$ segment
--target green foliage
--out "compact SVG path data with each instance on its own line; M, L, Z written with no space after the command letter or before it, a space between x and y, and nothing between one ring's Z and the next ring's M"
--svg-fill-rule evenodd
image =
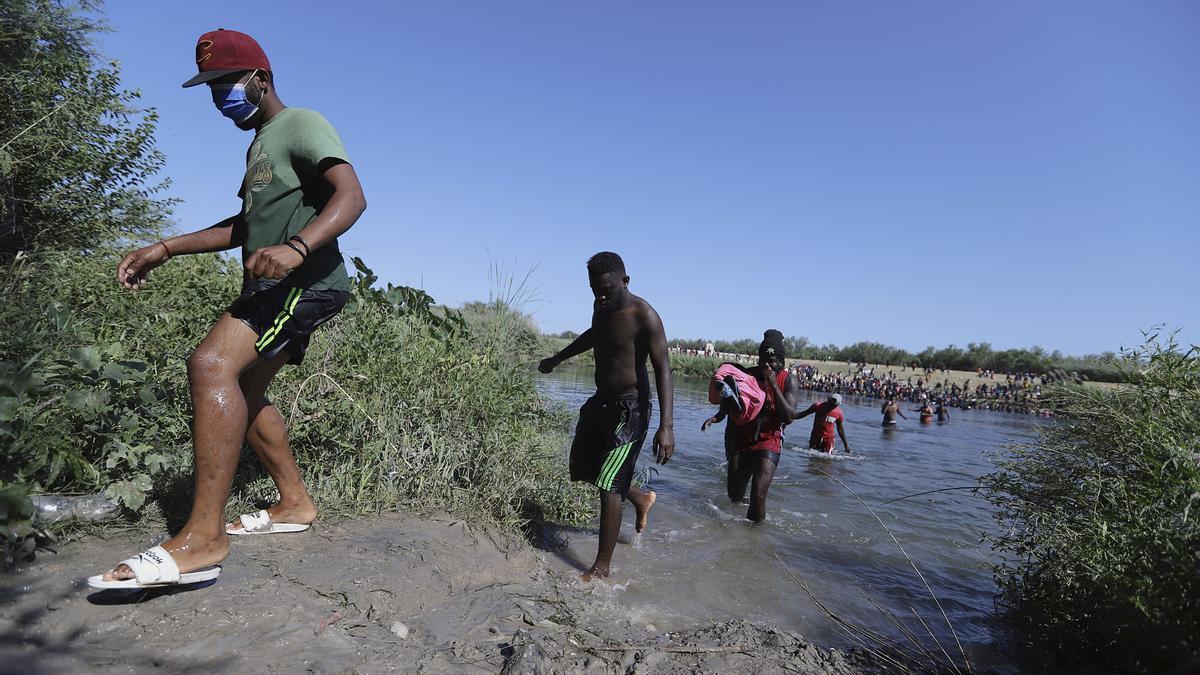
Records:
M470 328L457 312L434 312L432 300L419 289L370 287L371 272L359 261L351 307L315 334L303 368L284 368L271 391L291 425L291 443L319 506L326 513L364 513L403 505L470 513L518 528L542 517L577 522L591 512L584 493L566 483L562 456L569 424L562 414L545 411L526 365L532 321L501 303L472 305ZM0 332L5 336L0 373L0 482L22 482L39 492L105 492L135 513L177 516L188 508L191 464L190 411L184 356L197 344L235 293L240 266L221 256L184 256L157 270L149 289L131 294L108 281L120 257L114 252L82 258L55 257L21 267L8 279L13 301L0 308ZM270 498L270 484L248 452L239 497L230 512L246 509L254 499ZM45 308L31 321L30 307Z
M398 316L390 304L366 301L352 314L337 318L315 335L306 360L318 364L316 372L287 368L277 380L278 399L294 401L283 411L289 422L293 447L315 498L324 512L360 512L398 505L482 515L514 528L545 518L575 523L591 514L590 493L566 481L564 455L571 421L563 412L547 411L534 389L532 373L516 350L524 344L525 333L512 327L529 325L529 319L501 303L474 303L463 311L471 330L445 335L423 316ZM243 493L249 499L270 488L265 477Z
M19 261L4 276L9 300L0 309L0 482L21 482L37 492L104 492L135 512L143 507L154 486L190 466L190 407L186 385L185 354L199 342L219 312L218 308L235 293L238 265L218 256L183 257L156 271L153 287L137 293L125 292L112 280L119 253L103 252L86 257L57 253Z
M1003 373L1025 372L1042 374L1055 373L1064 380L1070 373L1081 379L1109 382L1124 382L1125 375L1113 353L1080 357L1063 356L1060 352L1047 353L1040 347L996 351L987 343L969 343L965 350L952 345L939 349L931 346L918 353L875 342L861 341L846 347L831 344L822 346L810 344L807 338L793 336L785 339L785 351L789 358L897 365L914 363L927 367L971 371L977 368ZM756 354L760 342L750 339L732 341L713 341L714 348L721 353ZM674 347L703 350L707 342L703 339L672 339L669 344Z
M688 377L711 378L716 370L726 360L716 357L709 357L692 355L676 352L670 353L671 368L673 375L677 377Z
M121 89L116 65L97 63L90 36L102 27L79 9L49 0L15 0L0 5L0 196L0 408L0 486L11 484L0 507L0 539L5 551L25 551L37 536L28 526L28 499L14 497L30 492L104 492L137 516L183 517L190 505L192 451L186 359L238 292L240 264L220 255L182 256L155 270L147 288L128 293L115 282L115 268L125 250L161 235L172 203L156 196L166 184L153 182L163 160L152 142L156 115L133 107L138 95ZM318 331L302 368L284 368L271 392L292 428L292 445L318 504L326 514L361 513L405 505L488 518L515 528L546 516L575 523L590 512L586 492L567 483L563 457L569 426L564 414L543 409L525 363L531 322L508 303L495 301L474 309L470 327L458 311L442 310L422 289L377 285L372 271L357 258L352 300L342 314ZM231 513L248 509L251 500L272 497L258 463L250 459L241 468Z
M1129 671L1160 672L1177 666L1189 671L1200 665L1200 355L1195 347L1183 353L1170 338L1164 346L1151 337L1144 347L1126 354L1124 364L1136 376L1129 387L1108 390L1064 385L1051 389L1048 401L1070 421L1044 428L1037 443L1010 448L998 463L999 470L981 479L981 490L997 507L1001 533L991 540L1005 560L995 569L1005 607L1034 640L1062 660L1081 660Z
M85 13L51 0L11 0L0 4L0 111L0 220L0 259L19 251L87 249L115 239L149 237L164 221L171 203L154 197L166 184L151 179L163 164L163 156L154 146L155 111L137 108L138 93L121 89L116 63L98 64L90 36L103 27Z
M139 396L147 376L158 364L155 360L123 356L128 346L105 330L106 312L120 315L120 308L106 308L101 297L113 288L71 270L91 267L109 245L126 240L153 237L163 229L172 202L156 197L166 184L152 178L164 162L153 141L156 114L137 107L138 93L121 89L117 64L98 62L91 36L104 27L91 17L92 2L73 7L53 0L16 0L0 3L0 153L0 290L5 296L0 311L0 481L29 483L6 490L94 487L109 476L122 475L110 487L128 503L138 503L159 461L140 442L130 443L134 430L147 424L146 403ZM25 551L37 535L24 526L0 529L4 552ZM110 260L104 277L113 275Z
M34 506L22 485L9 485L0 488L0 571L7 570L17 563L31 559L37 547L49 541L50 537L46 532L36 527L33 522Z
M352 257L357 274L353 279L353 294L344 311L353 314L365 303L372 303L389 306L399 313L419 319L443 334L453 335L467 329L460 312L452 310L444 310L440 313L435 310L435 301L424 290L405 286L395 286L389 283L384 289L374 287L378 277L359 257Z

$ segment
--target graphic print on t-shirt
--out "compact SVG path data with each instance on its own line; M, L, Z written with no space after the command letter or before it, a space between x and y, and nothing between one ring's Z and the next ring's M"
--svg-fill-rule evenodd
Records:
M272 164L269 156L256 145L250 149L252 158L248 165L246 173L246 185L244 193L244 205L243 214L249 214L253 201L253 193L261 191L270 185L273 178Z

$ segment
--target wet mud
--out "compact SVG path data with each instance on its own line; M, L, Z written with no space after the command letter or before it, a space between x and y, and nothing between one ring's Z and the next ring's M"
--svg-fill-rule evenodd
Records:
M0 672L43 673L88 672L259 672L606 673L785 672L845 674L880 671L864 653L835 651L809 644L800 635L780 628L735 621L694 627L681 632L662 632L623 613L606 600L606 584L582 584L576 568L521 541L458 522L427 520L410 514L320 524L304 534L237 537L219 579L209 585L149 591L94 591L83 579L158 541L146 534L84 539L43 554L13 574L0 576Z

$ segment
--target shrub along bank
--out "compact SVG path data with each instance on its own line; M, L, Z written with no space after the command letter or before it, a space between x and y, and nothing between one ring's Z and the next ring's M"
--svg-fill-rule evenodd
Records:
M7 559L25 553L33 530L26 492L106 493L136 517L183 518L192 493L190 411L184 361L239 289L241 265L224 256L177 257L153 272L148 289L126 293L114 280L121 253L162 236L173 203L159 195L166 185L155 178L164 161L154 144L155 111L137 108L138 94L121 89L117 65L100 60L91 37L101 29L90 10L50 0L17 0L0 6L0 108L0 234L0 449L0 543ZM527 318L502 301L475 306L464 316L437 310L423 290L376 285L374 275L358 260L353 300L343 313L316 333L303 366L284 368L270 393L290 426L293 447L317 504L326 515L362 513L403 506L459 513L518 528L544 517L575 523L592 508L588 493L567 483L563 459L569 425L565 413L544 409L533 386ZM270 481L251 459L237 473L231 514L270 496Z
M1047 399L1069 421L1044 427L1037 442L1010 448L998 461L999 470L981 479L981 491L998 507L999 534L991 540L1005 561L995 569L1003 605L1032 640L1059 662L1083 661L1108 669L1142 672L1194 672L1200 668L1200 356L1195 347L1185 352L1169 340L1164 346L1153 342L1127 355L1126 366L1135 376L1128 387L1109 389L1057 385Z
M570 422L565 414L542 406L525 363L533 355L522 330L529 319L501 303L475 306L467 322L431 310L432 299L415 289L373 287L373 277L364 267L355 278L354 298L343 314L316 333L303 366L281 370L271 393L289 424L293 448L319 507L326 514L356 514L403 506L475 515L517 528L545 518L577 523L592 507L586 493L566 483L562 457ZM138 517L186 517L192 488L190 414L185 359L238 289L239 264L215 255L177 258L155 272L150 288L131 294L113 282L117 250L25 256L6 270L0 320L0 482L36 493L106 493ZM232 514L272 495L272 486L247 449L235 486ZM4 540L17 548L33 533L22 506L0 512L0 525L12 521Z
M354 299L344 313L315 334L304 364L281 371L271 393L289 424L293 448L323 513L362 513L401 505L483 515L515 528L541 516L574 522L587 513L581 493L566 483L561 462L569 422L561 412L547 411L538 397L514 330L525 319L502 304L492 304L474 315L471 326L433 311L429 297L412 289L375 289L366 270L357 275ZM235 292L238 264L216 256L181 257L156 271L152 289L130 294L109 281L118 258L115 252L84 257L60 256L21 266L9 278L9 302L0 311L0 329L7 333L0 359L0 421L2 480L40 492L105 492L137 514L185 515L191 491L190 407L184 360ZM270 496L271 484L249 454L236 483L237 510Z

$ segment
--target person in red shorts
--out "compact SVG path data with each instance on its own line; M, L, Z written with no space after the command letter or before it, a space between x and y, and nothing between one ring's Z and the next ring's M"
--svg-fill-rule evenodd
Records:
M832 453L835 441L835 426L837 435L841 438L846 454L853 454L845 435L843 423L844 416L840 406L842 398L839 394L831 394L825 402L813 404L806 410L797 414L796 419L802 418L811 414L815 415L809 442L810 449L828 453Z

